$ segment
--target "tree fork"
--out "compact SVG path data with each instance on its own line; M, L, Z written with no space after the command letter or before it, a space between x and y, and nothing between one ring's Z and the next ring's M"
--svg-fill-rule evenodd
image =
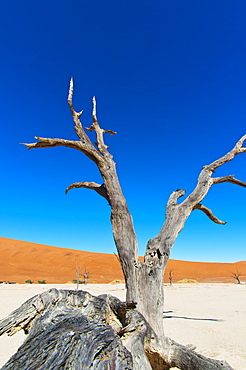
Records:
M108 201L111 208L111 221L113 234L126 284L127 293L126 298L128 304L136 305L140 315L142 314L155 339L155 346L144 350L149 354L149 360L153 365L153 369L162 369L167 368L175 363L175 356L177 357L176 364L181 369L232 369L228 366L214 361L212 366L210 360L206 359L201 364L199 355L195 354L188 349L184 351L182 346L175 344L165 338L162 319L164 299L163 286L163 277L166 265L172 248L178 235L183 228L187 219L194 210L199 209L211 220L219 224L226 224L216 217L211 210L201 203L213 184L227 182L246 187L246 183L237 179L232 175L217 178L212 176L216 169L229 161L233 160L236 155L246 152L246 148L243 145L246 139L245 134L229 152L209 165L203 166L195 188L181 203L179 199L185 195L185 190L179 189L173 192L170 196L167 204L165 221L158 235L148 241L143 263L138 260L138 251L137 240L132 219L117 176L116 167L112 154L108 152L108 147L104 142L104 133L115 134L114 131L102 129L99 125L97 117L95 96L93 100L92 125L86 130L95 132L96 138L95 146L86 133L80 120L82 112L76 112L72 104L73 92L73 82L71 78L68 97L68 102L75 126L75 130L79 140L75 141L36 137L37 143L25 144L28 149L52 147L61 145L81 151L96 164L103 180L102 185L92 182L81 182L70 185L66 190L83 187L94 190ZM134 363L133 368L138 369L137 355L134 351ZM134 336L136 345L144 339L140 336ZM189 362L187 358L193 359L198 356L198 360ZM146 360L146 365L140 369L149 369ZM149 339L149 344L154 341ZM163 361L167 364L163 367Z

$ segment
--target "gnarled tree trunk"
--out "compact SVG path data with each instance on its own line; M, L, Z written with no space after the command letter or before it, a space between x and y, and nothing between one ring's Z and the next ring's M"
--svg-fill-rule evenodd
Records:
M216 168L231 160L238 154L246 152L246 148L242 146L246 138L246 134L239 140L231 151L209 165L204 166L199 176L197 185L193 192L185 198L182 202L178 203L178 199L185 195L185 191L181 189L174 191L170 196L167 204L165 221L158 235L148 242L143 262L138 261L138 247L132 219L118 179L115 163L104 142L104 133L116 134L112 131L102 129L99 125L96 114L96 101L93 97L92 125L87 130L96 132L96 145L93 145L80 120L82 112L75 112L72 102L73 90L73 82L71 79L68 100L79 141L36 137L37 142L30 144L24 144L30 149L63 146L79 150L97 165L103 180L102 184L91 182L74 183L67 188L66 192L73 188L85 188L94 190L100 195L106 199L111 207L111 219L113 234L126 284L127 291L125 309L125 313L120 309L121 314L125 317L117 317L121 324L121 328L117 331L113 325L116 335L113 340L116 344L117 351L113 350L104 355L109 358L110 368L125 369L167 369L174 365L182 369L232 369L227 364L205 358L165 337L163 326L163 307L164 303L163 280L164 271L170 255L170 251L179 233L183 229L185 222L193 210L197 209L202 211L213 221L219 224L226 224L213 215L212 211L201 203L213 184L228 182L246 187L246 183L236 179L232 175L218 178L211 177ZM80 357L81 345L72 363L60 368L77 369L95 368L93 367L81 367ZM120 368L119 362L122 355L127 360ZM66 326L63 315L59 324ZM50 311L53 306L49 305L46 314L51 315ZM66 347L68 352L72 344L68 341ZM64 309L71 303L64 300ZM42 316L38 319L39 325L43 325ZM76 327L83 324L74 319ZM48 330L53 339L52 325ZM69 311L69 320L73 318L73 312ZM123 344L128 351L127 355L124 349L119 343ZM100 325L100 320L96 314L93 322L98 319ZM30 348L30 359L34 356ZM30 335L36 336L35 329ZM75 309L74 318L78 313ZM126 307L132 307L129 311ZM59 337L59 329L56 333ZM97 333L96 327L92 326ZM99 344L103 348L104 344Z
M0 321L0 335L7 333L11 335L22 329L29 334L26 340L17 351L2 368L2 370L14 370L18 369L29 370L39 369L46 370L66 369L87 370L91 369L98 370L137 370L168 369L173 366L177 366L181 369L210 370L222 369L231 370L232 368L224 362L208 359L198 354L186 347L178 344L166 337L164 348L160 345L159 340L153 330L142 315L136 310L134 304L121 301L109 295L103 295L95 297L84 291L79 291L51 289L43 293L33 297L27 301L5 319Z

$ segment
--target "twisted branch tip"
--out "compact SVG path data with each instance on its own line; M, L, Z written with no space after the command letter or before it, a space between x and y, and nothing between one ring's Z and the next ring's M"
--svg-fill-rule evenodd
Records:
M93 109L92 107L92 115L94 123L96 120L97 122L96 111L96 98L94 95L92 98Z
M68 102L71 103L72 103L73 91L73 86L74 86L73 82L73 78L71 76L69 87Z

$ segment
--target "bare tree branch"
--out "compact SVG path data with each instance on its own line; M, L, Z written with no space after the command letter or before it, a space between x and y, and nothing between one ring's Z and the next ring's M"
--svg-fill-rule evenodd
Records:
M85 127L88 131L92 131L94 130L96 134L97 140L96 144L98 149L101 154L106 156L108 155L112 156L108 153L107 149L109 148L104 142L103 134L106 133L111 133L109 134L114 135L117 133L111 130L105 130L100 127L97 119L96 110L96 99L95 95L92 99L93 108L92 111L92 116L93 122L89 129Z
M76 188L85 188L95 190L98 194L102 196L108 200L109 200L107 193L107 191L104 184L101 184L101 185L94 182L78 182L72 184L68 187L66 188L65 193L67 194L69 190Z
M37 137L35 136L34 138L39 141L35 143L26 144L28 143L22 143L20 144L25 145L28 149L43 148L47 148L61 146L76 149L82 152L89 158L95 162L97 164L98 164L102 161L100 154L97 150L93 147L88 148L88 146L80 141L75 141L57 138L47 138Z
M220 224L224 224L225 223L214 216L211 210L204 206L199 205L206 195L213 184L224 180L225 181L229 179L234 183L240 184L238 180L226 177L220 180L211 178L216 168L231 160L238 154L246 152L246 148L242 147L246 138L245 134L236 144L232 150L222 157L210 164L211 165L204 166L198 178L198 181L196 187L186 199L178 205L177 200L186 192L183 190L178 190L172 193L168 201L166 211L166 218L163 226L158 235L154 238L149 240L147 245L144 262L148 267L145 272L147 281L147 275L153 275L154 267L161 270L161 266L165 267L169 257L171 248L173 246L178 235L182 229L191 212L195 209L200 209L213 221ZM154 277L153 280L150 285L154 283ZM156 302L158 298L156 294ZM240 182L241 186L243 183Z
M68 97L68 102L75 125L75 130L80 140L74 141L60 139L42 138L36 137L38 143L25 144L28 149L37 148L43 148L59 146L64 146L77 149L84 153L90 159L95 162L103 179L103 185L94 184L85 182L72 184L66 191L76 187L83 187L94 190L107 199L111 207L111 220L114 238L119 255L124 276L126 281L127 293L127 302L131 301L136 302L136 280L135 261L137 261L138 251L137 241L132 218L129 211L128 207L119 182L115 163L112 155L108 152L107 147L104 142L103 133L116 134L112 130L102 130L98 122L96 112L96 99L93 98L92 118L93 122L89 130L95 131L96 137L96 146L94 146L85 132L80 120L81 112L77 113L74 108L72 103L73 93L73 78L70 82Z
M213 174L218 167L233 159L237 155L246 151L243 145L246 139L245 134L229 152L209 165L204 166L200 173L196 187L182 202L178 204L178 199L186 193L181 188L172 193L169 198L166 209L166 219L158 235L148 241L144 258L144 262L138 261L138 246L132 218L120 185L113 156L108 151L108 147L104 142L104 133L116 134L112 131L102 129L98 124L95 96L92 102L92 125L88 128L83 127L80 119L82 112L76 112L72 104L73 94L73 82L71 78L68 96L68 102L75 125L75 130L80 140L76 141L36 137L37 143L25 144L29 149L62 146L78 149L96 164L103 180L103 185L92 182L81 182L72 184L67 188L66 192L73 188L78 188L82 187L94 190L108 200L111 210L111 221L113 234L126 284L126 299L128 303L134 302L137 306L138 311L145 317L158 338L159 343L165 344L166 340L163 328L163 304L164 300L163 283L163 276L169 257L171 249L178 235L183 228L186 221L194 209L198 209L204 212L214 222L221 224L226 224L214 216L211 210L200 204L213 184L224 182L229 182L242 186L246 185L245 183L236 179L232 176L213 178ZM89 131L95 131L96 141L95 146L85 132L85 128ZM184 357L182 353L179 367L186 370L191 366L181 364ZM192 366L193 370L209 368L199 363L197 366ZM175 350L172 356L179 357L179 353ZM187 363L190 364L190 354L188 354ZM213 368L219 368L216 363Z
M72 104L73 92L73 79L71 76L69 87L68 99L68 103L71 108L72 110L73 108Z
M215 171L215 169L232 160L233 160L236 155L246 152L246 148L243 145L246 138L245 134L236 144L231 151L217 160L213 162L209 165L204 166L199 176L197 185L193 192L183 201L182 205L190 207L193 209L196 204L200 203L205 196L208 192L211 186L215 183L224 182L223 180L219 181L218 178L212 179L212 175ZM232 183L240 185L244 184L233 178L233 179L229 176L220 179L227 179L226 182L230 177Z
M213 184L223 183L224 182L228 182L234 184L239 185L243 187L246 187L246 182L244 182L240 180L234 178L234 175L229 175L229 176L213 178Z
M213 214L211 210L203 205L199 203L200 204L195 205L193 209L193 210L197 209L202 211L214 222L218 224L222 224L224 225L227 223L225 222L220 220L215 216Z
M96 124L96 128L94 128L96 132L97 140L96 147L97 145L98 150L97 150L84 130L80 120L83 111L77 113L74 108L72 103L73 93L73 79L71 78L70 82L68 98L68 104L70 108L73 120L75 124L75 129L76 133L80 140L78 141L67 140L63 139L34 137L39 142L29 144L21 143L29 149L62 146L73 148L81 151L85 154L91 159L99 166L99 164L102 166L103 159L101 155L102 153L106 154L107 147L103 141L103 133L108 132L114 135L114 132L110 130L105 131L101 129L97 121L92 124ZM93 118L95 121L95 107L93 107Z
M81 142L86 145L88 149L95 149L95 148L88 136L85 132L81 123L80 118L83 112L84 111L76 112L73 106L72 100L73 96L73 80L71 77L69 88L68 100L68 104L70 108L73 120L75 124L75 128L74 126L77 135L80 139Z
M236 272L230 272L232 273L231 277L235 279L236 279L238 284L241 284L240 276L242 275L240 273L237 269Z
M82 148L80 141L74 141L57 138L44 138L35 136L34 138L39 141L35 143L25 144L27 143L21 143L21 144L26 146L28 149L41 148L53 147L60 146L64 146L72 148L83 151Z
M240 138L240 139L236 144L231 151L228 152L228 153L217 160L211 163L210 165L206 166L208 170L214 172L215 169L224 164L234 159L235 156L241 153L246 152L246 147L243 147L243 145L246 139L246 133L245 135Z
M167 203L167 211L172 207L177 205L177 200L181 197L185 195L185 190L181 189L177 189L176 191L172 192Z

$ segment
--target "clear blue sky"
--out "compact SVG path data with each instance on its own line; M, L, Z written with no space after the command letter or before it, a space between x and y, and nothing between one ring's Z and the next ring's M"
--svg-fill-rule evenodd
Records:
M91 96L97 95L99 121L103 128L117 131L117 136L106 136L105 141L110 147L118 167L118 174L134 220L139 242L140 255L144 254L147 240L156 236L164 221L166 201L172 191L183 187L188 193L195 187L197 177L202 167L226 153L246 131L246 2L235 0L141 0L108 1L96 0L48 0L9 0L0 3L0 56L1 179L0 236L61 247L108 253L115 252L109 219L110 210L105 200L92 191L84 189L73 189L65 196L64 189L72 183L79 181L101 181L97 169L82 153L66 148L37 149L29 151L18 143L34 141L33 136L54 137L76 139L67 102L68 81L72 75L75 81L74 104L76 110L84 109L83 122L86 127L91 124ZM246 259L246 188L226 183L214 186L203 202L219 218L228 222L225 226L213 224L201 211L194 211L179 236L171 254L171 258L198 261L232 262ZM236 178L246 181L246 154L241 154L218 171L217 175L235 174Z

